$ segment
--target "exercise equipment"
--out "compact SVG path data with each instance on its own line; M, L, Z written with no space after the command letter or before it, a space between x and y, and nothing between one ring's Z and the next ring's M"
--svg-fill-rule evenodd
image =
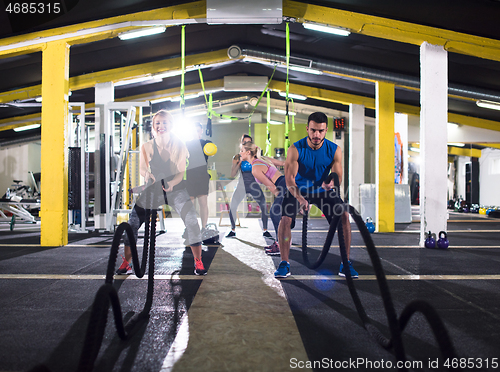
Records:
M214 143L210 142L206 143L203 149L204 153L208 156L214 156L217 152L217 147Z
M244 160L245 161L242 161L240 166L243 173L244 172L251 172L252 170L252 166L249 162Z
M368 230L370 233L374 233L375 231L375 226L371 218L372 217L368 217L366 221L366 226Z
M302 237L303 244L302 249L304 262L308 268L315 268L319 266L330 248L336 229L337 231L342 262L345 268L349 266L348 261L344 234L340 217L344 211L348 212L356 224L363 239L374 270L384 307L391 337L387 338L377 327L373 325L365 310L357 293L350 271L346 270L346 279L349 290L359 316L367 332L385 349L393 349L396 359L401 362L400 371L408 371L404 362L407 360L403 343L402 333L414 313L419 312L425 317L433 332L443 358L457 358L455 350L446 328L443 322L434 308L425 301L417 300L410 302L403 310L398 319L382 264L370 234L360 214L353 206L346 204L339 198L339 209L334 213L321 255L319 260L311 265L307 256L307 214L304 214ZM338 188L338 177L335 184Z
M425 241L425 247L428 248L435 248L436 244L435 234L432 234L430 230L427 235L427 237Z
M436 244L437 248L442 249L446 249L449 247L449 243L446 232L444 231L440 231L438 235L439 238Z
M202 238L203 244L208 245L219 245L219 232L215 223L208 223L202 233Z

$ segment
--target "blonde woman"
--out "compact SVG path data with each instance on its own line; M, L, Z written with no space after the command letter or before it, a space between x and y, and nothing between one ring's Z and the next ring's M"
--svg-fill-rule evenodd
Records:
M142 145L140 153L140 173L144 178L146 187L137 200L129 219L129 223L133 230L137 241L138 231L146 217L146 210L155 209L164 204L172 206L181 217L186 227L187 235L187 240L191 247L195 263L194 274L205 276L206 272L201 259L202 250L201 245L201 234L197 219L197 215L186 189L183 178L186 167L186 160L189 155L185 144L172 133L173 121L172 115L165 110L161 110L152 117L152 129L153 139ZM128 238L126 234L124 238L125 244L125 256L122 264L117 271L117 274L132 274L131 262L132 256Z
M247 161L252 165L252 174L257 182L263 184L276 196L270 210L270 217L275 228L276 236L275 242L265 249L266 253L269 255L279 255L280 253L278 239L278 229L281 218L281 204L286 187L285 177L283 175L267 158L262 157L260 148L253 143L254 142L246 141L240 147L240 158Z

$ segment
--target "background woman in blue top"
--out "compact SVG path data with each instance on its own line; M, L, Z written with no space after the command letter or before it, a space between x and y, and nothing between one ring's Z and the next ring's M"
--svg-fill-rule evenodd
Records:
M269 214L267 210L265 195L252 174L252 169L251 164L242 160L239 153L233 157L232 164L231 177L235 177L239 170L241 174L236 187L233 193L230 206L229 214L231 225L231 230L225 237L236 237L235 226L235 215L239 204L245 197L248 193L257 202L260 207L261 213L261 217L264 231L263 236L270 238L273 236L267 231L268 225ZM240 144L243 144L248 141L252 142L252 137L246 134L241 136Z
M282 278L290 275L289 254L291 242L291 230L294 226L297 213L305 213L309 211L311 203L319 207L330 223L335 213L334 207L340 200L334 188L333 180L328 184L323 183L331 172L337 173L341 184L343 173L342 164L342 150L334 143L325 138L328 124L326 114L318 112L309 115L307 129L308 136L296 142L288 149L287 158L285 162L285 177L287 189L282 204L282 215L278 235L279 236L281 261L278 269L275 273L275 277ZM342 214L342 223L346 246L347 256L349 258L351 235L349 216L345 210ZM358 277L358 273L353 269L349 261L349 269L352 277ZM341 263L339 275L345 276L345 269Z

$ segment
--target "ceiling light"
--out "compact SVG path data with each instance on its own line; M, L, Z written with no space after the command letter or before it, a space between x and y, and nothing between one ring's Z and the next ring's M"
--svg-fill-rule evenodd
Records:
M37 98L36 96L35 101L40 103L41 101L42 103L42 97L40 96L38 97Z
M307 73L317 75L321 75L322 73L322 71L301 66L289 66L289 69L295 71Z
M484 108L492 109L496 110L500 110L500 103L491 101L484 100L480 100L476 102L477 106Z
M160 82L162 81L161 78L158 78L150 76L146 76L142 77L126 80L119 81L114 84L115 87L139 83L147 81L151 81L151 83L156 82Z
M42 125L40 124L30 124L32 125L28 125L20 127L13 128L13 129L15 132L19 132L34 129L38 128Z
M156 27L150 27L138 30L129 31L123 33L118 36L121 40L127 40L140 37L153 35L158 34L165 32L166 28L165 26L160 26Z
M218 121L216 122L221 123L230 123L233 121L230 119L218 119Z
M155 104L167 101L171 101L172 97L164 97L162 98L150 100L151 105L152 104Z
M289 93L288 96L289 98L299 100L306 100L307 98L306 96L297 94ZM286 97L286 92L284 92L280 91L279 94L280 96L285 97Z
M448 143L449 146L464 147L465 147L465 144L463 143Z
M410 147L409 150L415 152L420 152L420 148L412 147Z
M276 125L280 125L284 123L279 121L273 120L269 120L269 122L268 120L269 124Z
M286 115L286 110L279 109L275 109L274 112L280 114ZM295 112L290 112L289 110L288 115L293 116L297 115L296 114Z
M161 73L154 75L154 78L158 78L161 79L176 76L183 74L181 70L173 70L175 71L170 71L162 73Z
M350 31L346 30L346 29L328 26L323 24L311 23L303 23L303 27L307 29L324 32L333 34L341 36L346 36L350 35Z
M459 124L453 123L448 122L447 125L448 130L451 130L459 128Z
M184 96L184 100L192 99L197 98L200 96L200 93L196 93L192 94L189 94ZM182 97L178 96L171 99L172 102L177 102L181 100L181 98Z

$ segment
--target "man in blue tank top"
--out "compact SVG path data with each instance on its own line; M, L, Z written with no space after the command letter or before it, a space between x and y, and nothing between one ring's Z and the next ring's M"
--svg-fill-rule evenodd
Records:
M329 223L333 219L336 205L341 201L335 189L333 179L328 185L324 182L331 172L336 172L341 184L343 173L342 164L342 151L336 144L326 139L327 125L327 116L319 111L309 115L307 129L308 136L294 143L288 150L285 166L285 176L287 188L282 204L282 218L279 226L278 237L280 248L281 261L275 274L275 278L284 278L290 275L289 253L291 242L291 230L294 226L297 213L306 213L312 204L316 205L323 212ZM347 256L349 258L351 231L348 212L342 210L342 223L346 246ZM358 274L353 268L349 260L349 267L344 267L341 262L339 276L345 276L345 271L350 270L352 278L357 278Z

